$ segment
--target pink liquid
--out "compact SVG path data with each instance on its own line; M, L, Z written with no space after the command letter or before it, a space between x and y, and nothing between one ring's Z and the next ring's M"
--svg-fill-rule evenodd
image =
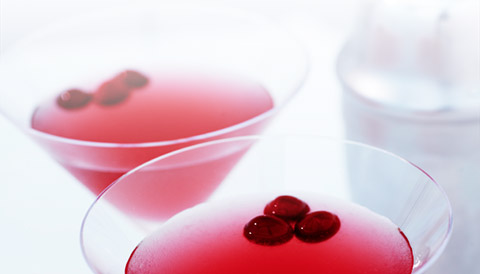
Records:
M67 109L60 106L55 98L39 106L32 117L32 128L42 132L71 139L104 143L114 143L110 146L101 146L74 142L59 142L54 139L33 135L50 153L53 157L82 182L96 195L103 191L107 186L126 172L147 161L169 152L202 142L229 137L256 134L265 126L268 119L261 119L235 129L230 129L216 135L197 139L191 137L224 129L249 120L273 109L273 100L265 89L256 83L235 79L224 79L186 75L144 75L149 79L147 84L131 91L125 99L110 105L99 104L97 98L103 85L98 85L97 90L85 92L95 96L87 105L73 109ZM181 160L171 160L168 166L154 166L147 172L143 172L138 176L155 176L160 179L154 184L145 185L138 195L128 197L119 191L110 196L126 209L130 203L134 204L135 199L151 200L152 207L146 206L144 208L132 210L146 217L164 218L180 210L202 201L214 190L248 147L236 148L226 147L220 150L209 151L207 155L190 154ZM157 212L153 206L159 200L170 204L168 213L162 203L157 207L165 210ZM134 144L176 140L166 144L146 144L138 146ZM125 187L125 193L135 191L133 187Z
M362 207L349 203L322 196L304 200L310 205L311 210L326 210L337 215L342 223L337 233L326 241L315 243L304 242L295 237L282 244L271 246L260 245L247 240L243 234L243 227L254 217L262 214L264 205L274 197L267 197L242 199L203 204L182 212L171 219L158 230L143 240L134 251L126 267L126 274L181 273L240 273L299 273L346 274L366 273L371 274L406 274L412 272L413 262L412 251L407 240L395 225L389 220Z
M166 76L159 75L149 79L149 83L145 86L135 90L123 101L111 106L91 103L79 109L67 110L59 106L54 99L38 107L32 118L32 127L37 130L54 135L79 140L113 143L137 143L166 141L190 137L222 129L243 122L267 111L273 107L272 99L266 90L258 84L242 81L194 77Z

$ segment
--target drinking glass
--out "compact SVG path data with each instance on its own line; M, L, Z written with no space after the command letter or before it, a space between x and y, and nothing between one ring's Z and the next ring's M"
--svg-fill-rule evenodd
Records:
M41 146L59 163L96 195L117 178L138 165L165 153L198 143L228 137L260 133L267 124L292 98L303 84L308 68L308 59L302 45L290 34L262 17L237 10L208 8L194 5L185 6L145 4L130 4L71 18L43 30L25 39L3 55L0 61L0 111ZM255 116L228 126L185 137L132 143L89 141L58 136L32 128L32 116L41 104L66 90L76 87L89 89L124 70L134 70L146 73L163 72L174 75L196 73L222 78L250 79L267 90L273 101L273 107ZM165 131L175 130L173 126Z
M160 216L148 213L155 212L165 212L171 215L175 214L170 207L172 201L167 194L152 191L154 185L166 192L185 178L174 171L175 166L181 167L187 173L191 170L198 173L188 178L192 185L205 185L210 179L211 173L228 173L205 203L223 199L234 199L239 196L252 196L264 193L288 194L297 193L308 193L312 195L326 195L356 203L388 218L403 231L410 242L414 257L413 273L423 273L443 251L451 232L452 220L450 204L444 192L434 180L421 169L406 160L380 149L354 142L329 139L317 136L243 136L202 143L163 155L136 168L124 175L107 188L90 207L83 221L81 232L81 244L86 261L95 273L124 273L126 264L133 250L145 237L160 227L169 219L167 215ZM233 168L218 165L213 158L217 151L230 151L231 155L242 155ZM152 169L165 169L165 173L158 177L151 174ZM128 198L118 203L128 189ZM177 207L175 211L183 210Z
M359 22L338 56L338 75L343 88L343 110L346 134L346 138L385 149L415 162L433 176L445 190L453 207L455 222L452 237L446 250L430 272L435 274L452 273L480 273L480 266L476 261L480 253L480 220L480 204L474 194L480 191L480 89L480 6L480 2L475 0L455 1L407 1L374 1L361 13Z

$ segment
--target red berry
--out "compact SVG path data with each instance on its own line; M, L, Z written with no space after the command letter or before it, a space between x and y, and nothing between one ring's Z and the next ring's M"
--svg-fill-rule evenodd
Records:
M80 108L85 106L89 103L92 98L92 95L88 93L82 91L78 89L70 89L60 94L57 98L57 104L61 107L67 109L73 109Z
M293 230L291 226L285 221L279 218L272 216L268 216L262 215L254 218L245 225L244 230L244 235L248 240L257 244L264 245L278 245L286 242L290 240L293 236Z
M149 79L147 77L136 71L131 70L127 70L123 72L117 77L118 77L122 78L125 85L131 88L139 88L144 86L148 83Z
M340 227L340 220L336 215L326 211L317 211L306 215L305 217L296 223L295 228L295 234L297 238L305 242L314 243L324 241L332 237L339 231Z
M310 211L309 207L306 203L299 199L292 196L279 196L268 204L267 205L264 210L264 214L268 215L272 215L281 218L285 220L297 220L301 218Z
M126 99L129 95L130 89L121 82L115 80L108 81L101 85L95 94L95 101L99 104L106 106L114 105L119 103Z

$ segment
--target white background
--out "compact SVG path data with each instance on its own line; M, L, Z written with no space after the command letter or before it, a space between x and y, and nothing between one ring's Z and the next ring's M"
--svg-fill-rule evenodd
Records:
M94 197L61 168L45 153L4 118L0 115L0 272L9 274L22 273L34 274L39 273L59 274L72 273L91 273L82 257L79 241L79 231L82 218ZM306 83L298 95L278 117L268 131L272 133L310 133L343 138L343 131L340 103L340 87L334 72L335 59L348 34L355 17L359 1L347 0L330 1L326 0L269 1L231 0L222 1L204 0L205 5L220 5L237 7L258 12L287 27L299 37L309 50L312 63L310 74ZM79 13L132 1L122 0L89 0L73 1L51 0L0 0L0 54L6 51L19 39L41 27ZM151 1L159 3L163 1Z

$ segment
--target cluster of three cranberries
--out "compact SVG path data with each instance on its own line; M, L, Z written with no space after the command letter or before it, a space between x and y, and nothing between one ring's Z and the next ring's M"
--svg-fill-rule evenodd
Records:
M287 242L295 236L301 241L309 243L315 243L324 241L334 236L340 230L340 221L338 216L327 211L316 211L309 213L310 207L304 201L292 196L280 196L275 199L266 205L264 209L264 215L257 216L248 222L244 228L244 236L250 241L257 244L270 246L282 244Z
M64 109L76 109L81 108L87 105L92 101L104 106L109 106L117 104L121 102L127 98L132 90L140 88L146 85L149 81L147 77L136 71L131 70L127 70L122 72L112 79L105 82L101 85L95 93L90 93L77 89L70 89L60 94L57 98L57 104Z

